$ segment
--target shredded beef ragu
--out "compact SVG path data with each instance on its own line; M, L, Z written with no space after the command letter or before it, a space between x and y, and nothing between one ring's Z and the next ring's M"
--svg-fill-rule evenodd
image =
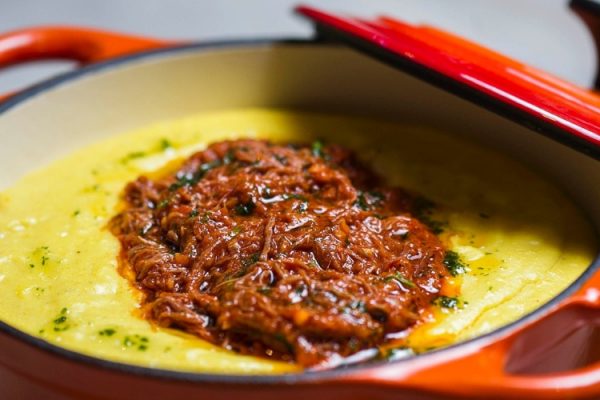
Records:
M437 296L447 272L443 265L444 249L439 239L410 213L414 198L402 190L383 186L375 175L358 161L350 151L336 145L322 146L317 142L311 146L279 145L257 140L239 140L216 143L190 157L176 172L154 181L143 176L128 184L124 193L125 209L111 221L111 229L122 243L125 268L132 271L131 278L145 293L144 304L147 318L162 326L180 329L241 353L294 361L304 366L313 366L387 343L390 334L403 331L418 323L426 309Z

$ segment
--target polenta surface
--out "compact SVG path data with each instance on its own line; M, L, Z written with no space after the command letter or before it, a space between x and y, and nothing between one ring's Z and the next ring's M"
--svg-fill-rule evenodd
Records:
M316 139L343 144L352 149L390 183L418 192L438 205L432 217L443 226L442 238L468 268L444 294L453 301L432 307L431 320L414 330L407 342L419 351L443 346L487 332L515 320L550 300L583 273L595 256L596 244L592 229L578 209L557 188L514 161L449 135L417 127L373 120L268 109L243 109L195 115L177 121L169 121L111 138L77 152L21 179L16 185L0 193L0 320L29 334L65 348L100 358L143 366L177 370L231 374L275 374L299 371L296 365L235 354L189 335L151 325L139 315L140 294L118 271L119 242L107 229L108 220L119 211L119 197L126 183L145 173L151 175L213 142L233 138L267 138L274 141L310 142Z

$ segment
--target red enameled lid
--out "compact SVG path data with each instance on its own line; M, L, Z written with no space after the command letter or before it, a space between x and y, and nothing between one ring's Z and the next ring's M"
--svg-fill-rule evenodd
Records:
M315 22L318 34L325 38L341 41L400 69L533 128L553 138L600 159L600 99L599 95L449 33L424 25L411 25L386 16L373 19L365 19L328 13L311 7L300 6L295 11Z

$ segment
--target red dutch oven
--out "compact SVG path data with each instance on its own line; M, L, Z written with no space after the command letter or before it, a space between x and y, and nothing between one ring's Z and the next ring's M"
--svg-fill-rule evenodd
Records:
M0 103L0 157L3 161L0 186L8 185L23 174L77 148L123 130L200 111L249 106L300 108L400 119L454 131L527 163L563 186L600 231L600 96L445 32L426 26L412 26L387 17L370 20L336 16L303 6L296 10L316 23L316 39L201 43L176 43L80 28L62 27L40 27L0 35L0 67L44 59L76 59L83 67L4 98ZM116 363L72 352L25 334L0 321L0 392L3 399L233 399L314 399L509 398L600 398L600 258L596 260L582 276L550 302L508 326L469 341L404 360L324 371L275 376L242 376L198 374L153 369ZM576 1L590 28L596 27L593 5Z

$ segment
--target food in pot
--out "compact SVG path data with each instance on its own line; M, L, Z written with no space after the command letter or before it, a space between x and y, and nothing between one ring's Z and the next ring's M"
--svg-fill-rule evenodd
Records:
M304 366L311 366L382 345L389 334L398 334L416 324L439 295L443 278L449 274L444 263L445 251L438 237L414 216L424 201L396 188L388 188L348 150L338 145L324 145L316 140L311 146L252 140L218 142L192 156L177 170L155 180L143 176L128 185L125 191L126 209L112 220L112 229L120 239L135 282L144 292L145 314L161 326L178 328L238 352L295 361Z
M49 343L74 351L109 360L155 368L227 374L272 374L300 372L304 366L277 354L256 356L254 351L236 352L174 326L166 327L145 319L153 299L133 285L135 262L119 265L122 244L111 231L114 215L129 211L121 196L126 185L144 174L150 182L184 185L162 195L183 196L194 189L172 177L215 143L243 138L268 141L283 148L286 143L321 143L329 153L337 143L355 155L360 171L371 171L382 180L351 181L351 188L365 192L367 206L381 197L369 195L372 188L384 195L402 187L409 195L399 196L408 203L395 206L384 197L380 207L386 210L385 218L368 220L378 224L403 215L417 217L436 235L430 239L443 245L445 275L437 293L432 294L414 326L396 331L395 327L385 331L386 342L377 347L377 358L396 359L465 340L490 331L519 318L546 303L583 273L594 257L598 245L586 218L559 188L513 160L460 139L460 132L440 133L424 127L366 119L295 112L253 109L214 112L161 123L109 139L78 151L27 176L0 194L0 320ZM267 225L258 213L265 193L257 197L254 209L247 201L226 207L232 209L230 237L237 231L233 222L249 230L253 223ZM424 283L403 267L392 266L393 271L402 271L407 275L385 281L381 291L399 289L404 277L420 287ZM158 216L183 206L182 198L174 198L174 203L150 212ZM304 207L304 201L292 197L271 207ZM348 211L360 219L378 211L352 207ZM432 202L421 202L419 214L411 208L415 193ZM427 301L408 287L402 298ZM312 215L311 204L319 201L309 196L307 215ZM233 245L250 233L239 232ZM302 218L302 212L292 211L290 218ZM185 243L171 235L171 245ZM248 266L253 272L262 264L257 263ZM353 361L364 352L349 355ZM179 256L176 260L184 265L186 258ZM451 274L448 267L464 273ZM233 350L244 351L237 343ZM210 223L201 229L214 229Z

